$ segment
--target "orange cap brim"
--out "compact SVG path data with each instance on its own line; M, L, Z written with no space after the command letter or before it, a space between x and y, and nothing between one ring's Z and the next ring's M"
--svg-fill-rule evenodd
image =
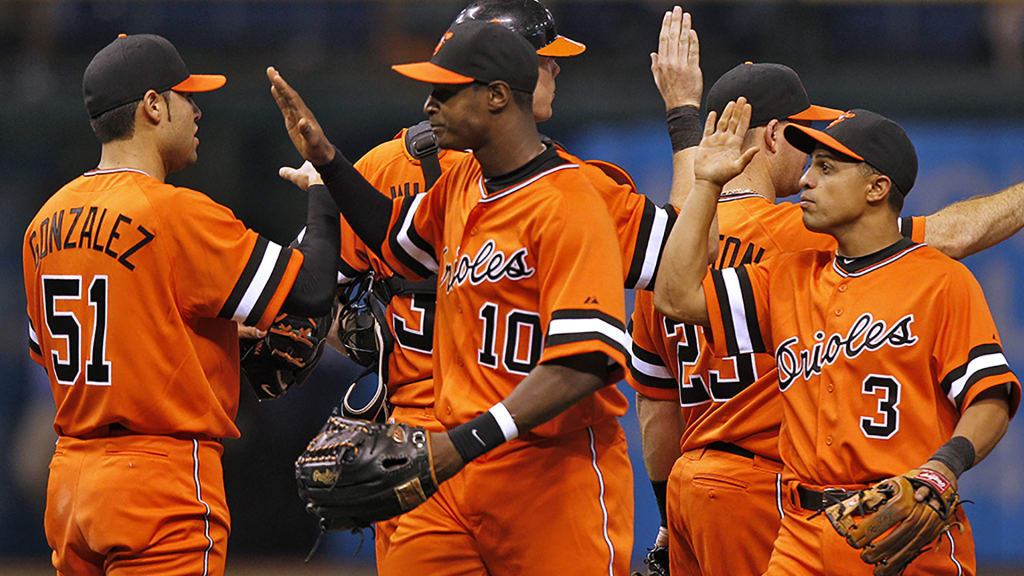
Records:
M812 139L828 148L839 152L845 155L860 161L864 161L863 157L853 151L825 132L794 124L790 124L787 128L787 130L791 127L802 132Z
M552 42L536 51L538 56L555 57L569 57L581 54L587 49L583 43L577 42L564 36L558 35Z
M814 121L828 121L835 120L843 114L843 111L815 105L811 105L809 108L799 113L790 116L787 118L791 120Z
M188 93L212 91L220 88L226 84L226 76L219 75L192 74L183 81L171 88L173 90L177 92L184 92Z
M462 84L474 82L473 78L446 69L430 62L418 62L416 63L393 65L391 68L400 74L418 81L437 84Z

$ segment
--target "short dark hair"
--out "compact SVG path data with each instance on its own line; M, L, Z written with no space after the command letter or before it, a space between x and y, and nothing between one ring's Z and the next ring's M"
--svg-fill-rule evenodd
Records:
M512 90L513 101L521 110L528 111L532 111L533 107L533 93L520 90Z
M899 190L895 183L890 177L890 189L887 197L887 201L890 207L894 210L897 215L901 214L904 204L905 198L905 194ZM884 175L884 174L866 162L861 162L860 165L862 173L865 177L869 177L873 175Z
M134 134L135 112L142 99L140 99L117 107L104 113L97 117L90 120L90 125L94 133L101 144L105 144L109 142L131 138Z
M109 142L131 138L134 134L135 114L141 99L120 106L102 114L90 120L90 125L94 133L101 144L105 144ZM166 90L160 94L167 104L168 121L170 119L170 95L173 90Z

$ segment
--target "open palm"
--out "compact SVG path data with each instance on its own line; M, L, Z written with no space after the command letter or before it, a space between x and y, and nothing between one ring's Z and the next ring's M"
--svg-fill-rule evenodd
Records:
M696 179L708 181L720 186L739 175L747 166L759 149L753 146L744 150L743 145L750 121L752 109L743 96L736 101L729 102L723 111L721 117L716 119L716 114L713 110L707 118L703 136L695 157L694 171Z

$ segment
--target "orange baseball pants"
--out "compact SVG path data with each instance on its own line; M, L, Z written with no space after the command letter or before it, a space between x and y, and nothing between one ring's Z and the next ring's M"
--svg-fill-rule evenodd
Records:
M835 531L823 513L811 518L814 512L801 508L794 483L787 483L783 488L783 503L786 516L782 521L778 537L765 575L776 576L786 575L801 576L825 575L834 576L872 576L873 566L865 563L859 558L860 551L853 548ZM954 528L940 538L935 548L920 555L903 571L903 576L974 576L976 572L976 563L972 531L962 509L957 513L964 526L964 531ZM817 490L821 487L808 487Z
M667 499L670 541L669 548L671 573L684 575L727 576L761 574L767 566L781 518L779 494L781 463L757 456L751 458L727 452L703 448L686 452L675 463L669 477Z
M59 438L50 466L44 522L47 540L53 551L52 562L58 574L76 576L154 574L169 576L220 575L224 573L230 522L224 488L221 463L222 445L212 440L193 440L151 435L126 435L88 439Z
M573 574L625 576L629 569L633 529L633 498L632 475L624 433L615 419L555 438L530 441L515 440L471 462L459 474L442 484L438 493L416 510L401 517L380 571L381 576L407 576L414 573L435 576L516 576L524 574Z
M421 505L407 513L375 524L375 550L378 573L382 571L382 562L391 545L391 539L399 524L406 517L412 515L429 514L430 508L425 505ZM444 427L434 416L433 407L417 407L397 405L393 407L391 420L415 426L420 426L431 432L441 433L445 431ZM429 522L429 519L422 519L423 522Z

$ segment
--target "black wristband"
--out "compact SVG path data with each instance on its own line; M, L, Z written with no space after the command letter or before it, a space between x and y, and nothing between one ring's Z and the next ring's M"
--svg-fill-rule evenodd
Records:
M681 106L667 110L666 117L670 139L672 144L673 152L676 152L699 145L703 134L703 129L701 125L698 108L694 106Z
M464 463L468 462L513 438L519 434L514 422L503 404L499 403L487 411L468 422L451 429L448 434L455 448L460 455ZM499 419L505 421L503 425Z
M930 459L941 462L947 466L954 474L957 478L965 471L973 466L976 456L975 448L971 441L965 437L961 436L954 436L934 453Z
M667 481L657 481L651 480L651 483L658 507L661 519L661 526L667 528L668 523L667 522Z

